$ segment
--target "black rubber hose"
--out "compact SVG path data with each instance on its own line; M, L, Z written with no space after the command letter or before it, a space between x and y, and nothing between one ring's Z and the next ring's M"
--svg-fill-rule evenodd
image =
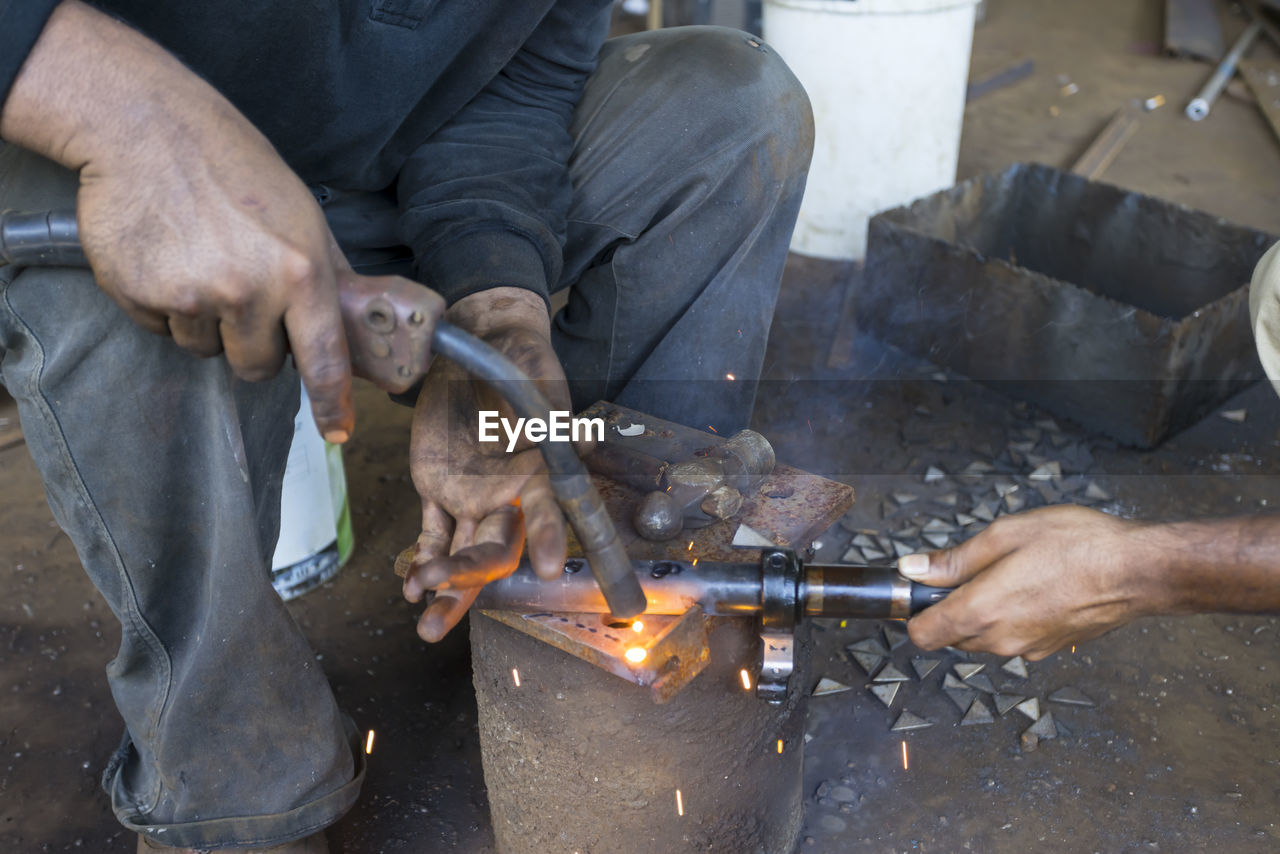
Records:
M574 530L611 613L620 618L632 617L645 611L646 598L611 519L585 465L569 442L542 441L539 445L557 501ZM451 360L495 389L520 417L550 420L551 407L534 382L501 353L456 326L441 321L435 328L432 339L432 352Z

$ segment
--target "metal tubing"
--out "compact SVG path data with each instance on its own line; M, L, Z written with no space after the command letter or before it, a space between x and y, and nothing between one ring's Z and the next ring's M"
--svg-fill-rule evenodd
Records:
M1199 121L1207 117L1214 103L1229 82L1239 61L1261 32L1263 26L1257 21L1253 21L1244 31L1201 89L1185 108L1185 113L1192 121Z
M88 266L78 239L77 223L74 211L51 211L29 212L0 211L0 265L47 266Z
M950 589L929 587L911 582L889 567L811 564L803 567L797 617L906 618L943 599ZM760 613L763 576L759 563L656 561L633 561L634 575L646 595L648 614L681 615L696 603L710 616L748 616ZM562 576L552 581L540 581L525 562L509 577L489 583L481 592L475 606L481 609L531 613L541 611L591 613L610 613L598 589L581 570L582 560L570 559Z

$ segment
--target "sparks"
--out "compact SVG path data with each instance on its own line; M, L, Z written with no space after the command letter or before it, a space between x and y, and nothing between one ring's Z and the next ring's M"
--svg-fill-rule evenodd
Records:
M695 557L692 561L691 566L696 566L698 562L699 559Z
M751 690L751 679L748 670L744 668L740 670L740 675L743 686L745 690Z
M806 422L808 426L809 431L813 434L813 430L810 419L806 419Z
M694 546L694 541L690 541L688 544L687 549L688 551L692 551L692 550Z
M632 623L631 629L632 627L633 632L639 633L643 631L644 625L642 621L637 620Z
M726 376L725 374L727 380L732 381L736 380L735 374L731 373L726 373Z
M369 730L367 736L365 748L365 752L368 756L372 752L375 734L373 730Z
M625 657L630 663L638 664L644 661L647 656L646 650L640 647L633 647L626 650Z
M719 434L718 433L712 425L708 425L708 428L711 432Z
M684 812L681 789L676 789L676 800L677 812L679 816L683 816Z
M1075 645L1072 645L1071 650L1071 654L1074 654L1076 649Z
M908 769L908 761L907 744L904 739L902 742L902 757L904 771Z
M512 667L512 673L513 681L516 688L520 687L521 683L520 676L517 668Z
M784 739L778 739L777 744L777 753L781 755L784 751Z

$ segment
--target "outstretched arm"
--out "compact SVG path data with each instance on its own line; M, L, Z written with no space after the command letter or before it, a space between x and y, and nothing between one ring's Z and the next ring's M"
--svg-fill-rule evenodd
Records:
M1081 506L1049 507L1000 519L970 540L953 549L901 558L898 569L910 579L937 586L959 586L947 599L909 621L912 640L926 650L946 645L1038 660L1067 645L1093 638L1140 616L1216 612L1280 612L1280 514L1161 524L1124 521Z

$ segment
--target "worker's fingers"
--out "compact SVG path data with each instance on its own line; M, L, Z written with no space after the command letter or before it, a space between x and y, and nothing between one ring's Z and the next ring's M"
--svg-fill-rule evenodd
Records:
M293 356L311 401L312 413L315 423L326 440L336 443L346 442L354 427L354 410L351 397L351 365L338 300L335 274L330 266L323 264L316 267L304 261L299 263L296 278L295 297L285 312L284 323Z
M549 477L543 473L530 478L521 491L520 504L523 514L530 562L535 573L545 580L555 579L563 572L567 551L567 538L564 518L554 495Z
M440 640L461 620L480 592L481 587L471 587L448 590L439 592L419 619L417 629L419 636L425 641L434 643Z
M423 507L422 530L416 542L413 562L406 573L403 585L403 594L409 602L419 602L430 587L421 577L420 570L434 560L447 556L454 536L455 521L434 501L424 500Z
M280 369L286 356L284 331L277 318L268 315L247 313L233 318L224 318L219 325L220 337L229 365L238 377L251 381L260 381L273 377Z
M190 317L178 315L168 317L168 329L174 340L178 345L202 357L212 357L222 352L223 347L217 321L213 318L205 316Z
M1015 549L1018 543L1010 530L1011 520L1000 519L966 542L954 548L928 553L920 553L904 556L898 560L898 569L902 575L914 581L932 586L953 587L966 582Z
M450 555L434 559L414 572L425 587L439 592L451 589L482 586L490 581L507 576L517 567L524 543L524 530L519 508L514 505L505 505L491 513L473 527L473 531L465 531L472 523L467 520L459 520Z
M948 646L964 649L966 644L980 633L981 629L971 626L969 596L966 588L960 588L941 602L928 608L909 620L907 627L912 643L924 650L933 650Z

